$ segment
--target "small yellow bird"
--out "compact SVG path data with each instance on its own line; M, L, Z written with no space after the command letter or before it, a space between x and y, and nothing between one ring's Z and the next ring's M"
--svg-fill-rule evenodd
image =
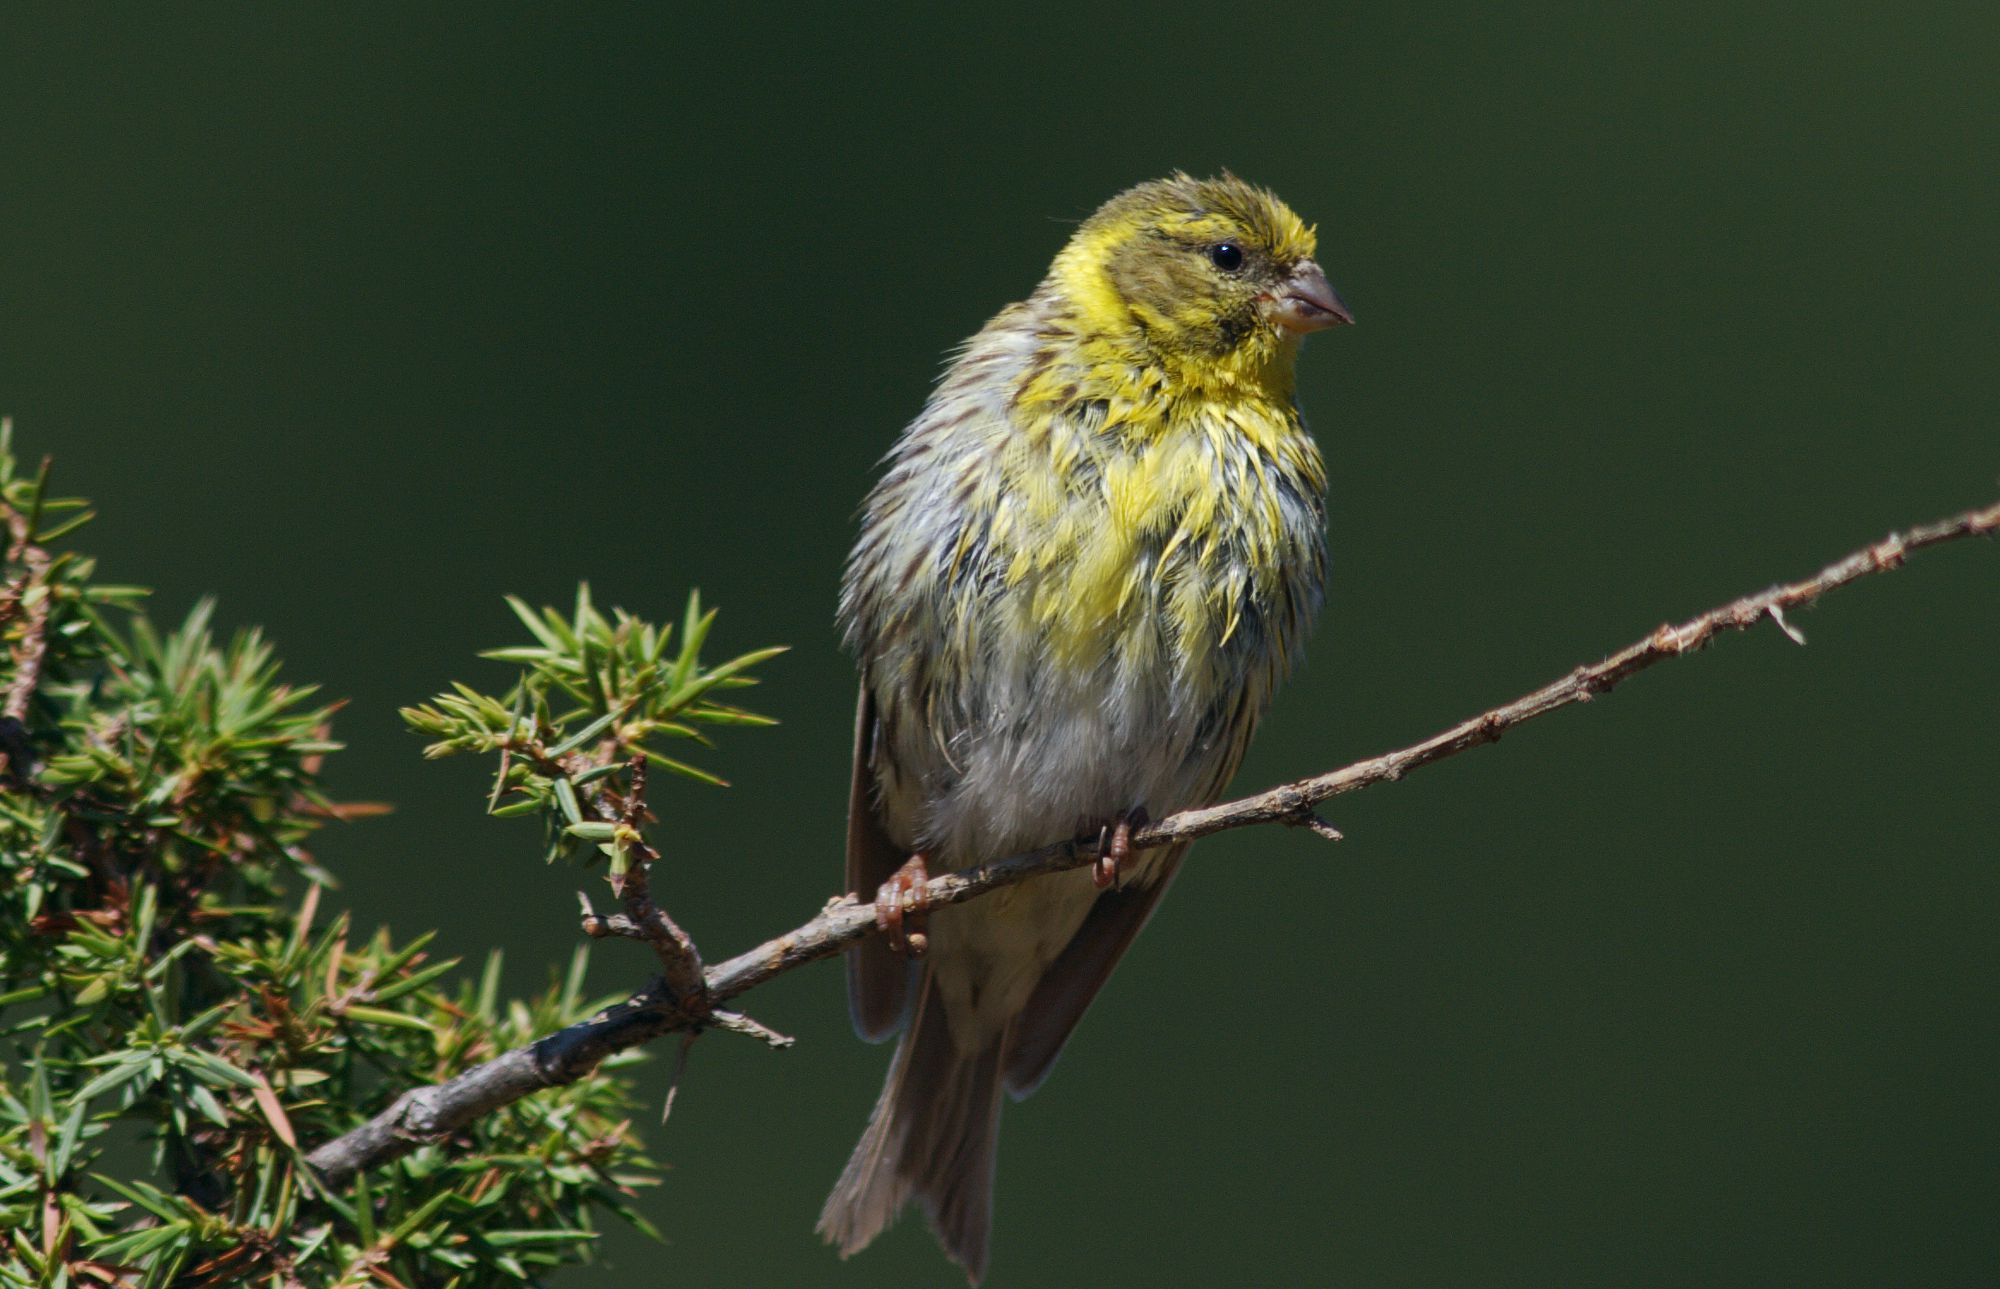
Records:
M1228 783L1275 688L1298 655L1322 599L1325 469L1295 403L1294 364L1302 335L1353 320L1315 260L1315 233L1272 194L1227 174L1201 181L1180 173L1118 194L1080 226L1029 299L1004 309L967 343L889 456L846 570L839 616L862 669L846 861L849 890L876 896L883 930L848 954L849 999L856 1029L870 1041L904 1033L869 1125L823 1210L818 1230L846 1256L864 1247L914 1199L922 1204L944 1249L977 1283L987 1264L1000 1092L1021 1098L1040 1084L1083 1013L1170 883L1186 846L1131 855L1129 833L1147 817L1214 801ZM1097 865L1035 880L934 914L924 935L913 893L931 868L956 869L1088 834L1101 837Z

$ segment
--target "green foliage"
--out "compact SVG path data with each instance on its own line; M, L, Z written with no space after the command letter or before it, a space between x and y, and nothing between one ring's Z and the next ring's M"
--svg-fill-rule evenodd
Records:
M784 650L766 648L708 667L699 658L717 613L703 610L697 593L690 595L676 651L669 653L673 633L615 609L608 619L595 606L585 585L568 619L550 607L537 611L511 596L507 602L536 643L487 651L482 657L519 664L524 670L512 688L497 696L459 684L427 705L403 709L411 728L435 739L424 751L433 758L469 751L502 755L488 808L496 815L540 815L547 823L546 859L552 861L585 842L612 860L614 876L624 874L637 833L619 827L625 804L644 797L643 778L634 780L635 762L659 767L682 777L723 787L723 779L660 750L674 740L714 746L700 726L768 726L772 719L718 700L718 695L756 683L748 670Z
M583 994L583 949L546 991L528 1001L501 998L497 954L473 983L427 953L428 935L402 944L317 913L327 877L305 846L326 821L368 811L328 801L318 782L332 708L283 680L271 648L252 631L218 640L207 603L164 634L139 612L143 591L96 582L91 560L53 546L90 516L81 502L46 496L47 474L21 475L0 425L0 516L6 523L0 614L7 654L0 668L0 1286L512 1285L590 1257L600 1217L614 1213L645 1229L630 1200L658 1171L630 1130L630 1053L606 1063L606 1074L544 1092L330 1191L304 1163L304 1151L358 1126L409 1087L438 1081L591 1014L610 1001ZM559 845L578 841L578 794L597 802L615 778L638 800L628 756L698 778L713 778L659 751L668 740L704 740L700 727L764 721L718 701L765 652L709 668L698 656L713 617L693 604L672 654L665 629L592 609L586 593L568 620L516 606L536 644L492 655L524 666L522 680L499 699L463 687L409 716L437 740L430 752L500 751L502 810L542 810Z

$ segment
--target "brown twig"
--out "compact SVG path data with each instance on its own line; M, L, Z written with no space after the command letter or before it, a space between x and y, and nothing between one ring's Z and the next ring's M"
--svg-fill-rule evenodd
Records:
M366 1124L314 1150L307 1159L328 1185L337 1185L360 1169L400 1157L422 1142L442 1138L490 1112L546 1088L569 1084L591 1073L610 1055L675 1031L692 1029L697 1022L677 1009L658 981L633 997L589 1019L486 1062L442 1084L411 1089Z
M606 917L596 914L582 895L582 929L590 938L623 937L642 941L652 949L661 966L661 980L677 1010L691 1017L705 1016L710 1009L703 961L693 941L651 896L650 869L660 856L644 839L640 828L650 817L646 804L647 762L642 755L629 759L626 791L620 797L600 786L576 794L577 804L590 823L610 826L627 862L622 870L614 869L609 881L625 912ZM549 778L572 781L599 766L580 754L559 757L531 737L503 748L504 754L523 753Z
M625 921L614 920L613 933L635 936L650 945L661 963L664 981L681 1009L692 1015L704 1015L709 1011L704 965L692 938L652 898L650 884L651 866L660 859L657 851L641 839L640 828L647 817L646 803L647 763L643 754L630 758L628 790L617 822L629 848L630 865L622 876L614 876L612 885L625 907Z
M1897 567L1914 550L2000 529L2000 501L1991 505L1885 538L1805 579L1749 595L1681 623L1663 625L1645 639L1515 700L1489 710L1414 745L1224 804L1175 813L1134 833L1134 848L1158 847L1254 824L1277 823L1308 827L1323 836L1339 835L1313 812L1317 805L1335 796L1398 779L1413 770L1491 742L1516 725L1575 703L1587 702L1655 664L1703 647L1726 631L1746 631L1767 617L1796 642L1804 641L1784 615L1862 577ZM445 1084L413 1090L369 1123L313 1151L307 1158L330 1184L408 1151L415 1142L438 1135L541 1088L567 1083L590 1072L604 1056L664 1034L713 1022L677 1011L655 986L605 1013L472 1069ZM790 932L705 971L705 999L717 1005L803 964L833 956L875 930L874 904L850 894L830 902L819 915ZM1036 876L1081 866L1094 860L1093 844L1077 840L935 877L923 889L929 907L956 904Z
M25 727L30 705L39 685L47 651L47 631L53 600L48 583L51 558L34 540L41 496L46 488L51 461L44 458L32 513L25 513L2 500L0 506L8 534L7 563L21 565L23 572L0 592L0 620L21 619L20 633L10 650L13 674L0 707L0 768L0 775L19 780L28 775Z

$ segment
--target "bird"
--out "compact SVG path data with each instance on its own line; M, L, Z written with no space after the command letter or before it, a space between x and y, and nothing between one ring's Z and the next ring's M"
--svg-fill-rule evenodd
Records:
M1295 400L1295 361L1304 335L1354 321L1316 259L1317 233L1273 193L1226 172L1208 179L1180 172L1121 191L1078 225L1038 286L965 342L885 459L844 572L837 619L860 672L846 848L848 891L874 900L880 930L846 953L850 1018L864 1039L901 1038L869 1123L823 1209L817 1229L845 1258L866 1246L914 1202L924 1210L942 1248L976 1286L988 1267L1000 1097L1023 1098L1042 1083L1075 1026L1172 881L1187 844L1133 852L1130 837L1150 818L1219 799L1276 687L1294 666L1323 600L1326 469ZM928 876L1079 838L1096 844L1095 861L932 912L921 903Z

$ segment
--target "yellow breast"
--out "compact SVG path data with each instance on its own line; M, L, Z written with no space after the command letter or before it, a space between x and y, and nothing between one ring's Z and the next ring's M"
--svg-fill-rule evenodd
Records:
M1249 597L1273 595L1277 579L1305 562L1299 520L1284 513L1285 495L1318 497L1324 486L1318 453L1288 405L1234 397L1192 398L1106 409L1099 417L1054 416L1032 419L1007 457L1001 522L994 533L1010 550L1008 585L1024 593L1029 623L1057 664L1091 666L1110 651L1168 649L1184 667L1200 669L1234 634Z

